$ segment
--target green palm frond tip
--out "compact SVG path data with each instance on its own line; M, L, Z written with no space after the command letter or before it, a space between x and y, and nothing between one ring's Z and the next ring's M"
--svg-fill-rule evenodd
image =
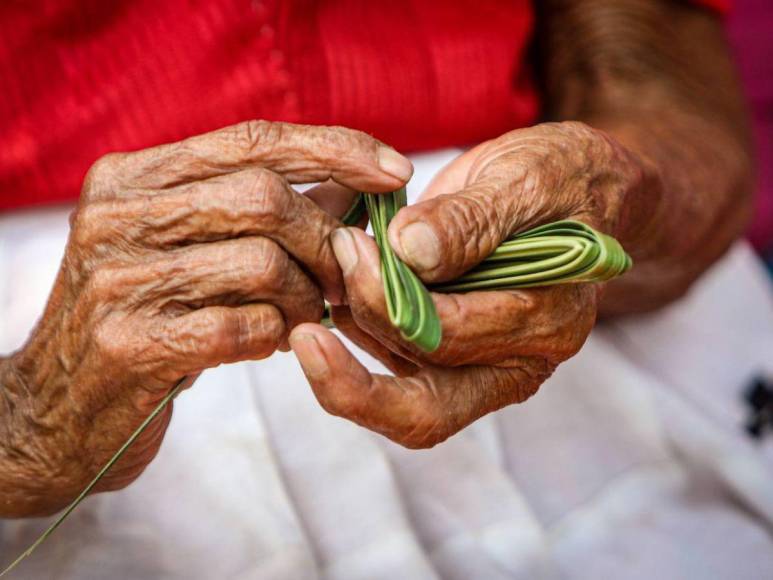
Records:
M377 244L380 250L382 275L388 314L392 325L398 329L404 339L413 343L426 352L433 352L439 347L442 337L441 324L430 294L422 282L395 254L387 238L387 226L399 210L406 205L406 192L404 188L387 195L363 194Z

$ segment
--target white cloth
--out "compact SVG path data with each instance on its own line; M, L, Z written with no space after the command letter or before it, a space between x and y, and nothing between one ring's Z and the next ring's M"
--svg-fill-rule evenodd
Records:
M753 373L773 371L773 308L770 281L748 247L739 242L681 301L659 312L597 327L581 352L562 366L529 402L490 415L431 451L408 451L320 409L291 354L279 354L263 362L225 366L205 372L195 386L177 399L173 421L158 457L137 482L123 491L91 497L18 571L16 578L50 579L383 579L480 578L750 579L773 578L773 441L755 445L742 431L746 410L740 392ZM66 240L68 208L0 216L0 353L18 348L41 311ZM0 521L0 562L7 562L37 536L49 520ZM415 192L454 154L453 150L416 158ZM380 366L361 352L372 369Z

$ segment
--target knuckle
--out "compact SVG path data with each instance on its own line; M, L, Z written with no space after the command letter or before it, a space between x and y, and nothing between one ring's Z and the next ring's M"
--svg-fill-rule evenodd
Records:
M249 339L245 323L237 311L223 307L219 308L208 317L206 328L195 328L193 338L197 344L196 349L201 352L207 353L211 365L230 362L238 359L241 353L246 350Z
M95 214L100 211L91 204L81 204L75 212L70 216L71 244L81 248L88 248L93 244L94 234L94 225L100 222L95 219Z
M118 294L126 285L123 280L124 274L121 269L107 266L103 266L93 270L90 274L85 290L86 294L96 303L111 303L116 299Z
M120 153L111 152L104 155L98 159L91 167L88 174L98 177L114 173L118 166L119 161L124 155Z
M102 202L94 202L90 203L82 203L73 214L70 221L71 227L71 239L73 244L80 248L85 249L92 248L103 240L107 214L106 208Z
M547 355L552 359L558 361L563 361L568 359L575 355L580 349L582 345L582 342L577 340L571 335L573 333L560 333L559 335L553 344L553 348L548 349Z
M358 422L358 418L363 414L362 404L359 399L351 394L348 389L339 389L334 386L330 388L315 389L315 394L320 405L325 411L331 415L348 419Z
M322 406L325 411L334 416L349 418L352 414L353 405L351 401L342 395L336 395L334 391L327 390L319 398L320 405Z
M507 291L508 296L513 299L507 303L511 305L507 310L517 313L518 317L522 319L527 317L531 317L545 308L543 295L539 289L533 290L521 290L515 289Z
M577 136L585 138L597 135L598 131L582 121L570 120L558 123L550 124L555 126L560 132L573 136Z
M234 360L242 357L249 352L252 334L252 329L248 319L243 313L237 310L231 310L219 317L221 322L213 338L218 341L224 357L227 360Z
M353 148L357 150L374 150L377 145L376 139L369 135L361 131L341 126L329 126L319 133L321 139L332 151L351 151Z
M554 296L557 303L551 308L555 326L554 335L549 342L553 348L548 350L548 354L558 361L562 361L572 357L582 348L595 323L596 310L592 305L595 290L591 287L573 286L563 289L557 288Z
M277 310L272 307L267 306L260 310L255 320L252 321L252 325L258 333L266 337L276 337L276 339L284 334L285 328L283 317Z
M509 395L505 404L518 404L524 402L536 393L541 385L551 376L557 365L542 357L517 357L511 361L512 366L500 371L507 371L501 374L501 389L509 391Z
M400 433L395 441L404 447L411 449L429 449L446 440L452 434L445 428L445 417L438 411L434 411L428 409L415 416L406 426L404 430Z
M108 189L115 179L116 174L119 170L120 162L124 158L124 154L118 153L108 153L99 158L90 168L85 177L81 197L87 200L92 199Z
M436 432L428 433L421 437L411 436L404 438L392 439L397 443L406 449L415 450L430 449L443 442L450 436L448 435L441 435Z
M257 238L249 255L252 262L250 270L253 274L252 283L255 287L267 287L274 288L283 286L290 268L290 259L281 247L273 241L266 238Z
M350 308L356 322L369 332L380 332L391 327L383 287L368 283L356 285L350 284L348 289L349 293L348 299Z
M581 121L571 120L567 121L553 122L544 123L538 126L538 129L546 143L564 152L577 151L578 145L596 142L604 133Z
M97 324L94 329L93 336L93 340L95 349L99 355L99 360L109 367L113 363L123 366L130 355L126 346L123 342L122 338L126 334L116 327L115 323L108 319Z
M445 238L449 255L458 257L461 267L469 267L492 252L508 232L503 232L502 225L506 223L506 216L501 216L499 205L494 198L496 194L494 186L488 187L481 185L473 192L462 192L444 199L438 198L434 217L431 221L442 226L433 228L440 233L441 240Z
M274 172L266 170L256 170L251 172L248 177L250 181L248 188L250 195L252 215L269 229L280 229L288 220L293 199L284 179Z
M362 171L362 163L372 163L379 144L377 140L369 135L360 131L340 126L300 126L297 136L300 147L306 150L312 151L316 164L326 169L318 169L317 177L322 181L337 171Z
M235 126L235 135L243 150L250 152L257 150L269 150L282 141L285 130L285 124L280 122L274 122L263 120L250 120Z
M549 164L556 161L555 150L559 151L565 165L567 159L575 170L590 170L591 166L603 167L608 160L620 158L622 149L607 133L579 121L566 121L564 122L547 124L556 137L550 139L553 153L544 160ZM556 168L557 172L561 168Z
M464 364L470 362L495 364L504 360L512 360L512 355L543 357L551 361L560 362L569 358L579 351L595 323L594 290L576 285L565 285L549 288L500 291L497 302L488 313L486 304L481 306L485 320L497 320L495 334L512 338L512 342L505 341L502 346L479 358L469 360L463 357ZM453 332L449 332L449 343L454 339ZM492 358L485 358L490 354Z
M277 191L284 192L286 188L286 183L283 177L271 170L259 167L254 167L241 171L240 173L245 181L245 189L252 195L267 191Z
M249 359L260 359L271 355L278 347L285 330L284 320L277 310L267 305L255 310L234 310L225 316L218 332L218 339L224 361L228 362Z
M394 440L401 445L410 449L428 449L446 440L452 433L449 423L449 415L438 395L438 391L431 378L425 376L423 380L419 378L409 379L418 385L418 390L421 394L412 412L395 436Z

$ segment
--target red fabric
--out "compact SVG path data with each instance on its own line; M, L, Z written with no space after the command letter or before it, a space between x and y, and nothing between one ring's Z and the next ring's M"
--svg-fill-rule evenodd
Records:
M0 209L75 199L87 168L104 152L143 148L251 118L345 125L366 130L403 151L479 141L534 121L539 104L525 58L534 19L530 0L392 0L388 1L338 0L2 0L0 10ZM702 0L713 7L726 4L723 0Z
M722 14L726 14L730 11L731 5L731 0L695 0L695 4L701 5L716 11Z

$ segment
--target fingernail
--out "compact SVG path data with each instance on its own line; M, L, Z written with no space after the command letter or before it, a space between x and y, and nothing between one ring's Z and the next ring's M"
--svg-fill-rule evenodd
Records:
M348 275L357 265L359 257L352 234L344 228L335 229L331 234L331 241L336 258L343 271L344 275Z
M378 150L378 163L381 170L390 175L402 181L407 182L413 174L413 167L410 161L405 157L393 149L381 145Z
M411 265L422 271L428 271L433 269L439 265L440 261L440 243L434 231L426 224L419 222L414 222L400 229L399 239L400 245L403 253Z
M313 378L322 376L327 373L329 368L326 359L316 338L312 334L299 333L290 335L290 344L300 363L304 372L308 377Z

